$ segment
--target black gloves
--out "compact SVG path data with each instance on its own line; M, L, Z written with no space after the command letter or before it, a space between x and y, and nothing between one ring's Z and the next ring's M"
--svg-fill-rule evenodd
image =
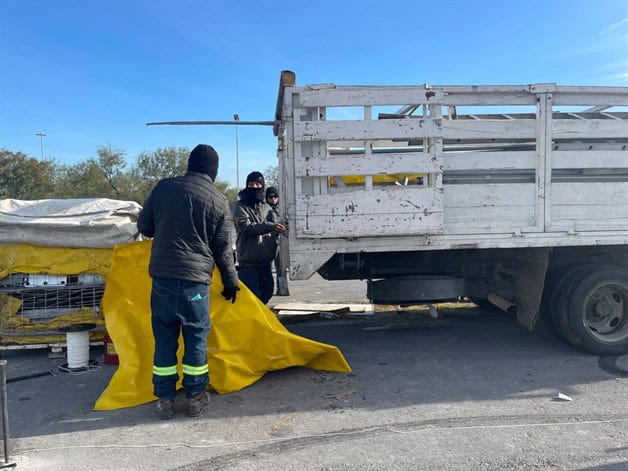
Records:
M235 303L236 299L236 294L240 289L239 287L235 286L225 286L224 289L221 294L227 301L231 300L232 304Z

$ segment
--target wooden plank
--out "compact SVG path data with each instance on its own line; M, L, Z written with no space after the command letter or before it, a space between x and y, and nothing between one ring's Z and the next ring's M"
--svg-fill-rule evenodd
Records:
M534 225L534 205L502 205L490 207L482 206L455 208L445 206L444 213L444 227L446 231L459 234L486 231L492 229L499 229L502 231L506 230L511 232L517 229Z
M534 183L516 184L481 184L445 185L444 190L444 204L443 225L445 234L501 233L508 232L513 233L518 231L529 232L535 224L535 187Z
M628 168L628 150L622 151L559 151L553 151L552 158L552 169L559 169L614 168Z
M295 158L295 171L297 177L308 176L335 176L339 175L346 176L379 175L403 173L413 174L418 173L442 173L442 167L439 163L436 155L418 152L414 153L380 153L367 156L361 154L355 155L334 155L324 159L309 159L301 157Z
M628 227L628 203L610 205L606 203L601 204L579 205L552 205L554 217L553 224L560 224L565 222L582 223L589 223L593 222L598 223L608 221L612 226L616 226L618 223L623 222L623 228Z
M534 151L503 151L498 152L471 152L449 153L444 153L444 170L480 170L484 169L488 170L503 169L534 169L536 156Z
M553 206L579 206L583 208L589 205L605 204L611 206L628 204L628 182L614 182L611 184L603 182L562 182L558 183L552 183L553 189Z
M297 196L296 209L296 236L345 237L354 237L375 236L384 234L417 234L426 233L433 234L442 232L442 205L443 199L442 190L430 188L410 187L387 187L364 191L355 191L348 193L309 196L303 195Z
M432 136L435 137L442 137L447 140L493 140L534 139L536 134L536 120L532 119L524 119L520 120L442 120L441 124L442 132L442 136Z
M275 136L278 136L282 130L282 121L284 108L284 96L286 87L293 87L296 83L296 76L293 71L283 70L280 75L280 80L276 104L275 115L275 123L273 126L273 132Z
M384 233L389 236L416 236L428 234L438 234L443 233L442 212L422 213L411 214L387 214L383 213L373 214L353 214L342 217L330 215L304 216L297 216L296 221L297 231L296 238L348 238L353 239L361 237L377 237Z
M368 159L372 156L372 140L365 140L363 145L364 151L364 157ZM370 174L365 176L365 190L369 191L373 189L373 178ZM372 106L364 106L364 120L372 120Z
M620 95L628 98L628 87L602 86L574 86L571 85L567 86L557 86L556 92L560 94L574 94L602 97L610 95Z
M617 138L628 135L628 120L552 120L552 133L553 139L594 139L609 138L607 139Z
M446 210L453 207L468 209L474 207L502 207L533 206L535 201L534 196L534 183L513 183L511 184L471 184L449 185L445 186L444 191L445 196L444 201L444 206Z
M438 98L431 94L426 97L426 90L422 87L339 87L334 89L315 90L299 89L299 96L300 106L305 107L322 107L361 106L388 106L426 103L430 100L435 101L442 98L442 92L439 91L439 96Z
M426 155L433 154L436 156L436 160L442 167L443 163L443 138L428 139L428 145L423 147ZM443 185L443 179L442 172L436 173L428 173L425 178L426 182L429 187L442 189ZM442 121L442 105L438 104L430 104L429 109L430 118L431 118L438 122Z
M553 84L527 85L432 85L427 88L423 85L417 86L339 86L333 85L293 88L295 92L299 93L301 106L305 107L330 106L395 105L417 105L428 103L478 105L493 105L508 104L531 105L535 103L537 93L553 93L554 105L621 106L628 106L628 87L595 87L557 86ZM433 97L426 97L426 90L437 94Z
M364 327L362 330L366 332L383 331L418 328L432 328L449 327L452 322L448 319L425 319L423 320L417 320L405 322L395 322L377 326L372 326Z
M349 312L350 308L348 304L337 304L315 303L303 303L294 302L290 303L283 303L277 304L272 307L273 310L305 311L314 312L334 312L338 313L345 312Z
M277 315L278 317L285 316L312 316L317 314L321 311L314 310L310 311L296 310L286 310L282 309L277 311Z
M413 139L436 136L440 134L439 124L432 120L414 119L394 120L374 120L368 121L356 120L303 122L295 123L294 132L295 140L304 142L313 141L328 141L385 139Z
M535 179L535 209L534 224L539 232L544 230L546 224L550 224L551 210L550 205L551 191L550 180L551 182L552 136L552 109L551 94L542 94L538 96L537 111L536 144Z
M440 102L444 105L471 106L534 106L536 101L536 95L527 92L515 93L503 93L499 92L491 93L464 93L448 92L446 96Z
M277 319L281 322L285 324L290 323L294 323L312 320L316 319L320 319L320 312L290 311L279 311L276 315Z
M537 93L552 92L554 105L619 106L628 106L628 87L590 87L556 86L552 84L538 84L536 85L494 86L467 86L433 85L428 88L421 86L330 86L314 88L303 87L292 89L299 94L301 107L356 106L421 105L425 103L432 103L462 105L535 105ZM425 94L429 91L436 95Z
M628 87L617 88L616 92L607 93L575 92L558 92L553 95L553 102L554 106L628 106ZM584 88L593 88L591 87L581 87Z
M552 223L548 232L557 232L568 233L563 237L569 237L574 238L572 234L576 235L580 241L582 239L582 235L586 233L592 234L601 233L606 233L610 231L618 231L627 226L628 222L627 218L603 221L563 220L559 220ZM582 245L575 242L567 245ZM621 245L626 245L626 240L625 238Z
M338 313L343 312L351 314L373 314L375 307L371 304L339 304L317 303L304 303L295 302L291 303L279 303L271 307L274 311L302 313L305 312L311 313L328 312L334 312Z
M602 182L565 182L552 184L553 190L551 230L555 231L561 229L580 231L592 231L625 230L628 226L628 182L615 182L611 184Z
M359 120L351 121L305 121L294 124L294 137L296 141L306 142L313 141L333 141L370 139L406 139L443 138L449 140L494 140L535 139L536 120L480 120L458 121L427 118L429 119L399 119L364 121ZM616 120L611 123L621 123Z

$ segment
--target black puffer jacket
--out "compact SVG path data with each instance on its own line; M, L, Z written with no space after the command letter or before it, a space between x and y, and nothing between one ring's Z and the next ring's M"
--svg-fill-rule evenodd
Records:
M253 204L245 202L242 197L243 192L239 192L240 199L237 204L234 212L234 216L237 233L237 250L238 262L240 266L268 266L275 257L277 248L276 239L274 235L274 228L275 224L267 219L270 208L267 204L260 202Z
M225 286L237 286L237 277L234 265L230 239L233 228L233 224L228 204L224 195L217 190L209 176L195 172L188 172L187 175L160 180L148 197L138 219L138 229L142 234L154 238L152 248L149 270L150 277L162 277L179 279L202 283L210 283L214 264L218 266L223 282Z

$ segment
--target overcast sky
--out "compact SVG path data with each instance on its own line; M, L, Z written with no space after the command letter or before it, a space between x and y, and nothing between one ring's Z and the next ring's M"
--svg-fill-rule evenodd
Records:
M236 112L242 120L273 120L280 70L295 70L298 84L330 83L343 84L521 84L551 82L568 85L628 85L628 0L542 0L341 1L285 1L37 0L0 0L0 147L40 157L40 138L35 133L43 132L44 157L70 164L96 155L97 146L109 145L125 150L130 164L140 151L172 146L191 148L201 142L212 144L222 157L219 177L235 184L235 130L231 127L146 127L145 122L167 120L231 120ZM240 180L250 171L276 164L276 143L271 128L239 128Z

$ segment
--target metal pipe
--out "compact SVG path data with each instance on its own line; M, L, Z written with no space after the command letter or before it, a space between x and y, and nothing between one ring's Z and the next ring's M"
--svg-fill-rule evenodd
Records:
M505 312L509 312L516 305L508 300L494 293L492 293L487 296L487 299L489 302Z
M147 126L164 125L233 125L237 126L244 125L252 125L271 126L275 125L276 121L171 121L167 122L152 122L146 123Z
M236 192L237 194L240 190L239 183L239 142L238 127L237 123L235 127L236 147ZM240 119L238 114L234 114L234 120L240 123Z
M1 390L2 412L3 430L4 452L4 460L5 464L9 464L9 424L8 407L6 375L7 360L0 360L0 384Z
M50 375L52 376L56 376L55 375L52 370L48 370L48 371L36 373L25 375L15 377L7 379L6 382L9 383L21 381Z

